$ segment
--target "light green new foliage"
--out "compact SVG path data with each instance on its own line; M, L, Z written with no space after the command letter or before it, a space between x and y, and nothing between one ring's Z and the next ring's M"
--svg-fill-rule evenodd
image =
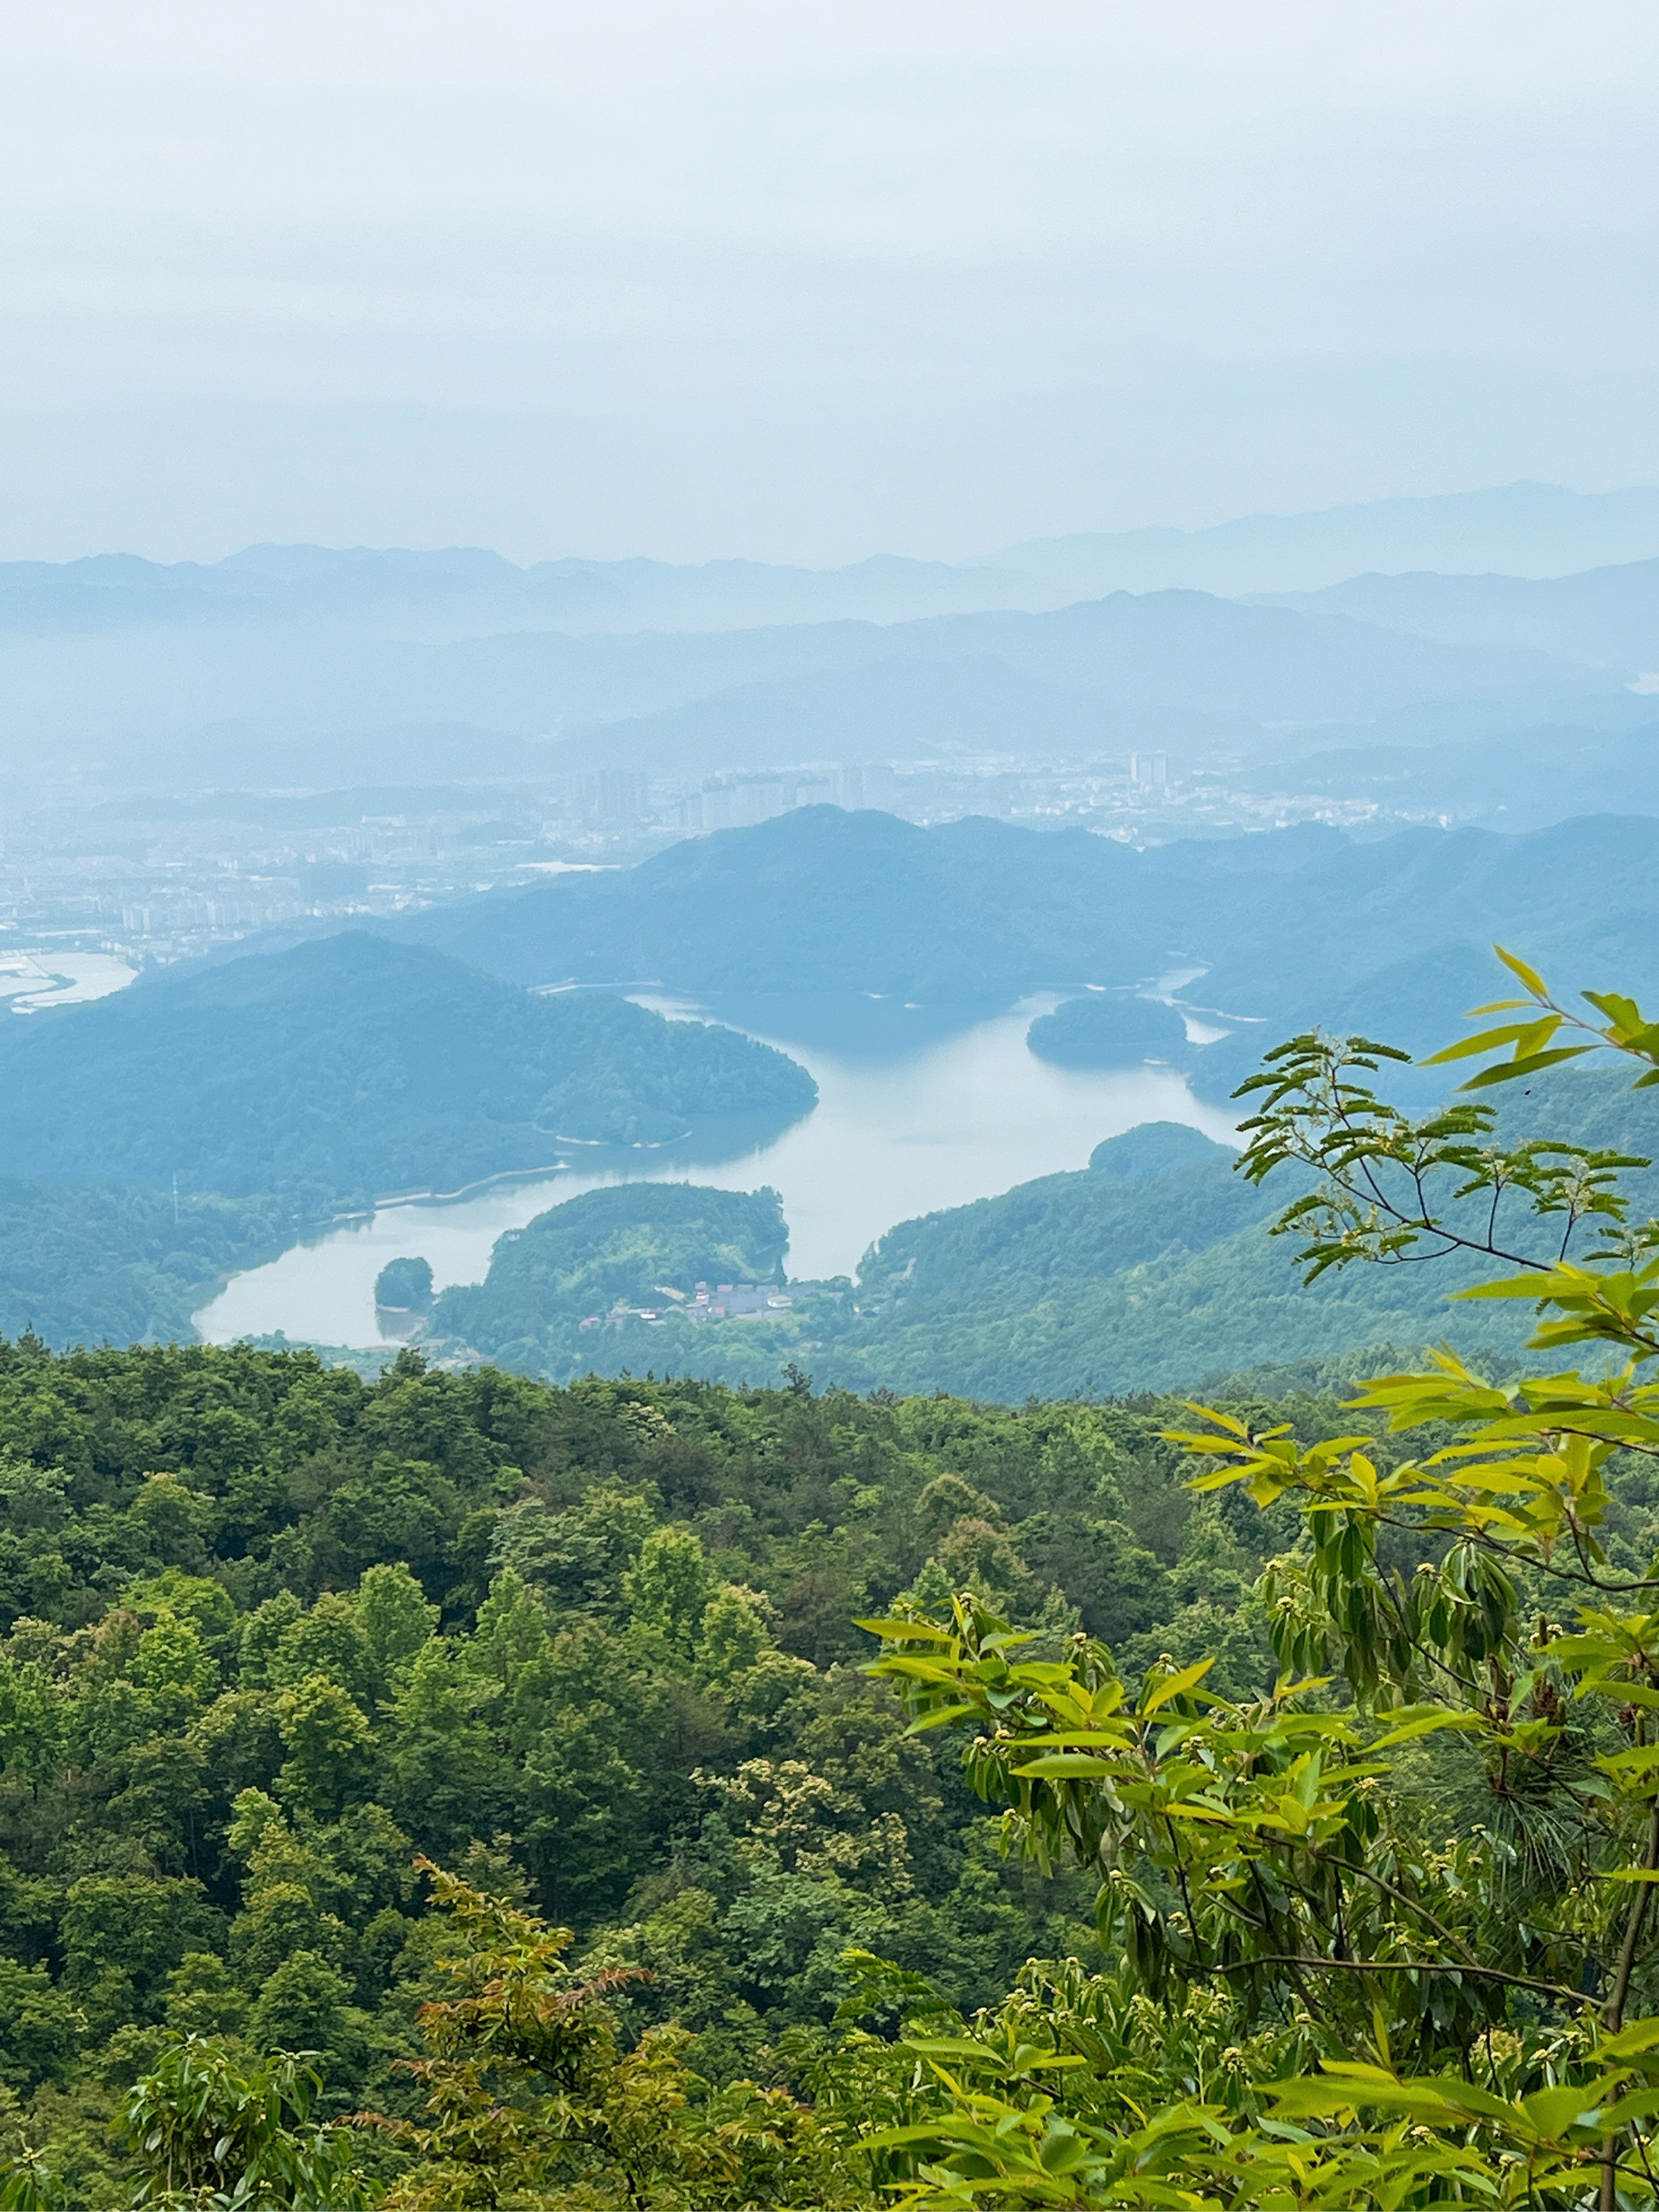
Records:
M126 2100L122 2119L142 2171L133 2204L182 2212L186 2207L292 2208L292 2212L349 2212L365 2201L349 2165L350 2136L342 2127L319 2127L309 2119L316 2079L300 2058L286 2054L245 2063L222 2045L191 2037L168 2046L152 2072L138 2082Z
M439 1607L428 1602L418 1582L402 1562L370 1566L361 1577L355 1604L356 1617L368 1646L376 1693L385 1696L398 1670L411 1661L435 1631L439 1620Z
M1319 1180L1281 1218L1310 1271L1458 1253L1506 1271L1462 1295L1534 1301L1537 1351L1595 1344L1598 1366L1491 1385L1452 1358L1370 1383L1357 1406L1388 1415L1389 1433L1314 1441L1199 1406L1177 1440L1194 1458L1199 1491L1243 1490L1261 1510L1297 1510L1303 1534L1259 1585L1278 1673L1266 1695L1217 1695L1212 1656L1126 1680L1104 1646L1080 1637L1047 1658L969 1595L944 1621L872 1620L887 1649L874 1668L900 1686L921 1726L969 1726L969 1777L1006 1807L1009 1838L1039 1858L1074 1860L1099 1877L1101 1930L1122 1972L1076 1988L1027 2008L1024 2044L1002 2018L953 2040L913 2031L900 2049L926 2094L868 2141L916 2209L971 2204L1618 2207L1659 2203L1659 1565L1631 1572L1608 1556L1609 1485L1624 1455L1659 1456L1659 1224L1631 1223L1618 1173L1646 1163L1535 1139L1500 1147L1486 1109L1461 1104L1414 1123L1367 1088L1389 1049L1310 1034L1279 1048L1254 1082L1248 1176L1296 1161ZM1560 1007L1530 969L1505 955L1527 997L1480 1012L1516 1016L1437 1058L1506 1049L1468 1088L1527 1076L1599 1043L1635 1059L1659 1081L1659 1030L1624 998L1587 994L1598 1023ZM1195 2028L1161 2049L1137 2002Z
M514 2212L748 2212L787 2205L822 2212L856 2201L836 2142L819 2130L811 2113L784 2092L740 2081L712 2096L685 2063L686 2033L672 2026L649 2027L628 2048L619 2037L612 2000L641 1975L622 1967L580 1979L566 1960L572 1935L422 1862L453 1940L439 1966L450 1993L423 2006L419 2024L428 2055L413 2067L425 2097L420 2121L368 2116L411 2156L385 2201L398 2212L462 2212L471 2206Z
M623 1593L634 1618L664 1634L677 1651L689 1656L718 1581L695 1534L667 1528L656 1529L646 1539L638 1558L623 1578Z
M696 1678L700 1686L722 1691L756 1664L770 1644L768 1626L755 1601L754 1594L726 1584L708 1602L696 1636Z
M344 1689L321 1674L313 1674L280 1693L276 1709L283 1740L290 1755L276 1778L282 1795L319 1820L335 1816L349 1794L362 1795L372 1737L367 1717Z
M149 1694L159 1729L181 1729L203 1709L217 1686L218 1673L192 1621L164 1612L142 1636L132 1666L132 1680Z

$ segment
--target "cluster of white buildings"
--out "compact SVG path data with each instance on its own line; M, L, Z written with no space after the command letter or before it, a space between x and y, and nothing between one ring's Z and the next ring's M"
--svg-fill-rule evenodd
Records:
M620 1300L607 1315L584 1317L579 1325L581 1329L624 1326L631 1321L661 1325L672 1313L694 1322L735 1317L757 1318L792 1310L793 1297L774 1285L745 1283L711 1285L699 1281L691 1295L664 1285L656 1286L665 1303L659 1307L633 1307Z

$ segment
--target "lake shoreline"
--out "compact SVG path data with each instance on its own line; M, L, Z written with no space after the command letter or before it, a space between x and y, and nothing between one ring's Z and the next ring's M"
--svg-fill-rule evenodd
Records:
M745 1033L790 1052L818 1082L818 1104L781 1128L773 1116L691 1133L669 1147L606 1147L609 1157L512 1176L504 1172L453 1194L395 1196L296 1243L264 1267L234 1276L193 1318L208 1341L274 1337L395 1353L375 1324L372 1284L381 1266L397 1256L428 1259L439 1289L483 1279L496 1238L583 1191L623 1181L700 1181L724 1188L777 1188L791 1228L790 1274L816 1280L854 1275L867 1249L899 1222L989 1196L1048 1174L1082 1167L1101 1139L1150 1120L1180 1121L1224 1142L1237 1142L1234 1111L1196 1097L1181 1071L1145 1065L1107 1070L1067 1070L1038 1059L1025 1045L1030 1021L1056 1001L1048 994L989 1014L963 1007L966 1024L940 1033L941 1007L894 1050L893 1009L871 1009L868 1051L831 1050L761 1029L767 1015L792 1028L783 1009L750 1004ZM736 1025L733 1008L675 1004L674 1012ZM841 1008L837 1021L854 1024L858 1009Z

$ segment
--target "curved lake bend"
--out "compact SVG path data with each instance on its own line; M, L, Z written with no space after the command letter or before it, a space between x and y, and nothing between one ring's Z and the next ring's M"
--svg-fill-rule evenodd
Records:
M1066 1070L1037 1059L1024 1043L1030 1018L1055 1002L1047 996L956 1030L906 1041L884 1012L878 1052L839 1024L809 1035L781 1008L728 1008L732 1023L778 1044L810 1069L820 1087L817 1108L773 1140L708 1164L675 1149L605 1155L604 1166L585 1167L574 1146L568 1169L448 1201L390 1204L236 1278L195 1320L210 1342L284 1332L292 1339L367 1347L385 1341L374 1315L374 1281L390 1258L419 1255L431 1262L436 1287L483 1279L495 1239L557 1203L598 1186L628 1180L693 1180L722 1188L777 1188L791 1228L788 1272L801 1278L852 1273L869 1245L898 1221L1004 1191L1036 1176L1083 1166L1098 1142L1148 1120L1181 1121L1225 1142L1234 1140L1231 1116L1194 1099L1176 1071L1152 1064L1106 1071ZM695 1010L647 999L674 1014Z

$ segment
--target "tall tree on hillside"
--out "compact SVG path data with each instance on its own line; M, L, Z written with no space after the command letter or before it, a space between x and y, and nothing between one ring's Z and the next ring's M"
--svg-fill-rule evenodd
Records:
M1486 1061L1456 1103L1414 1121L1380 1097L1373 1079L1398 1053L1361 1038L1296 1037L1244 1088L1256 1101L1243 1171L1256 1180L1295 1163L1313 1182L1280 1218L1314 1278L1333 1268L1462 1255L1484 1276L1463 1297L1533 1303L1539 1352L1591 1346L1589 1367L1492 1383L1445 1353L1424 1371L1376 1378L1355 1401L1388 1431L1306 1439L1236 1409L1198 1407L1181 1437L1205 1492L1236 1488L1301 1528L1260 1585L1276 1668L1255 1697L1212 1695L1211 1658L1124 1680L1106 1648L1081 1636L1048 1658L968 1596L945 1621L871 1621L921 1725L965 1724L973 1784L1008 1807L1009 1834L1037 1857L1071 1857L1099 1877L1101 1926L1121 1972L1026 2003L954 2041L913 2034L905 2058L933 2088L871 2141L918 2212L970 2204L1622 2207L1659 2203L1659 1565L1635 1555L1615 1524L1619 1480L1659 1453L1659 1222L1634 1223L1618 1178L1645 1161L1546 1139L1503 1142L1483 1094L1601 1048L1637 1062L1639 1085L1659 1084L1659 1028L1622 995L1586 993L1587 1013L1560 1005L1525 963L1504 954L1522 995L1479 1011L1487 1025L1435 1058Z
M462 2212L462 2208L568 2207L570 2212L692 2207L729 2212L753 2206L835 2206L853 2195L833 2145L793 2097L743 2084L713 2098L684 2063L688 2035L674 2027L649 2027L629 2049L620 2038L611 2000L640 1972L623 1968L583 1981L566 1964L571 1934L422 1862L456 1940L453 1954L441 1963L456 1994L422 2007L419 2023L429 2055L411 2063L427 2104L420 2123L365 2116L415 2155L386 2201L402 2212Z
M141 2169L133 2206L185 2212L185 2208L233 2207L255 2212L291 2207L291 2212L356 2212L367 2200L351 2166L349 2134L341 2125L319 2126L309 2117L318 2081L301 2056L286 2053L253 2061L219 2040L190 2036L171 2044L127 2098L121 2118Z

